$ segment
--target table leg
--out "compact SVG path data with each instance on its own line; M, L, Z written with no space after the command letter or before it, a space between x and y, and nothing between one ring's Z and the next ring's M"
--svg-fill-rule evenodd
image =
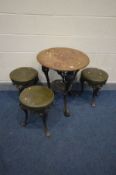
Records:
M47 68L43 66L42 67L42 71L44 72L47 82L48 88L51 88L50 79L49 81L49 76L48 71L49 73L49 68Z
M61 72L63 71L57 71L58 73L62 78L64 85L64 114L67 118L68 117L70 116L70 113L68 109L67 102L67 97L68 93L70 90L72 86L73 82L75 79L77 72L78 71L63 72L65 71Z

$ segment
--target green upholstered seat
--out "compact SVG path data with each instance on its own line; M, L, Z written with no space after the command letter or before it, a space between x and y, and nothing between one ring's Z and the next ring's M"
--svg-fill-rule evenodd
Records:
M101 85L106 83L104 82L106 82L108 78L108 74L104 71L100 69L96 68L87 68L83 70L81 74L82 78L86 81L91 85L95 85L100 84Z
M35 109L39 109L47 107L52 103L54 98L54 94L52 90L46 87L42 86L35 85L37 86L31 86L27 88L24 89L21 93L19 97L19 99L22 105L23 104L25 107Z
M38 73L34 68L28 67L21 67L19 68L18 68L14 70L10 73L10 79L16 84L22 84L20 85L25 84L37 78L38 77Z

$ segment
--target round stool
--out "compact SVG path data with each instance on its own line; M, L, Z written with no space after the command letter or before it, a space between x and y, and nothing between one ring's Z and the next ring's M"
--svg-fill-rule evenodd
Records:
M95 99L96 95L97 96L100 89L106 82L108 78L108 74L103 70L96 68L88 68L84 69L81 73L80 81L81 83L81 94L84 90L84 82L86 82L91 86L93 90L92 99L92 105L93 107L96 106Z
M48 114L47 110L48 108L52 103L54 99L54 94L52 90L46 87L42 86L34 85L36 86L31 86L27 88L24 89L20 94L19 99L21 108L25 113L25 119L22 123L22 126L26 126L28 118L28 110L30 110L38 112L42 118L43 119L44 129L46 136L50 136L50 132L48 131L47 124L47 112Z
M22 67L18 68L14 70L10 73L10 78L13 83L19 90L20 93L24 88L32 85L37 83L38 79L38 73L34 68L28 67Z

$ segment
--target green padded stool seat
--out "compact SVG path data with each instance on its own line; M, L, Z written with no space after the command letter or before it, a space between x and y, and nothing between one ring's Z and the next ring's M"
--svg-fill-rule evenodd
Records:
M87 82L93 89L93 95L92 102L92 106L93 106L97 105L95 103L95 96L97 96L100 89L106 82L108 78L108 76L107 72L106 72L103 70L96 68L88 68L84 69L81 73L80 81L81 83L81 93L83 92L84 88L84 82Z
M29 67L22 67L18 68L14 70L10 73L10 78L13 83L19 90L21 92L24 88L37 83L38 79L38 74L37 70L33 69L35 68Z
M52 90L47 87L36 85L35 86L31 86L27 88L24 89L20 94L19 99L21 108L25 113L25 119L22 123L22 126L26 126L28 118L28 110L30 110L38 112L42 118L43 119L44 129L46 136L50 136L50 132L48 131L47 124L47 112L48 114L47 110L49 106L53 103L54 98L54 94Z

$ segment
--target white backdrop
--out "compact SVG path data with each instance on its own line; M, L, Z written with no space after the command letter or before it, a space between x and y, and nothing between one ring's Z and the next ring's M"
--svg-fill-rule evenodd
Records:
M97 67L101 68L105 70L109 73L109 83L116 83L116 0L19 0L0 0L0 82L9 82L9 72L15 68L22 66L31 66L37 69L39 73L41 81L45 81L45 77L41 71L41 67L37 61L36 58L37 53L43 49L53 47L70 47L74 48L79 49L87 54L90 58L90 62L89 66ZM58 75L52 71L51 74L51 80L55 79Z

